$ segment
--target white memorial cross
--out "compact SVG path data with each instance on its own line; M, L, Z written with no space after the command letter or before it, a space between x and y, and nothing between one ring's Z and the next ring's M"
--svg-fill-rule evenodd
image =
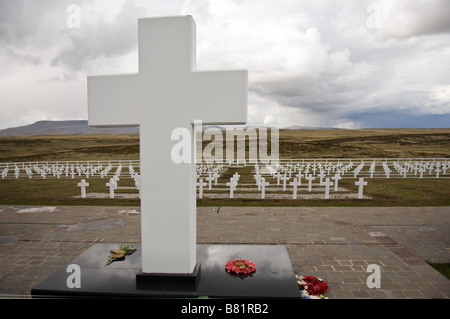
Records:
M297 187L301 185L301 181L298 181L297 178L294 178L293 182L288 183L292 186L293 186L293 199L297 199Z
M332 186L334 184L331 180L330 182L330 178L327 177L325 181L325 182L322 183L323 186L325 186L325 193L324 197L325 199L329 199L329 194L330 186Z
M214 179L214 185L217 185L217 180L219 176L220 178L220 173L219 175L217 171L214 171L213 175Z
M138 19L138 39L139 73L133 74L88 77L88 103L89 125L100 127L123 126L140 126L141 199L142 273L191 274L196 268L196 209L194 121L201 120L203 124L245 124L247 120L247 71L196 71L196 56L195 23L191 15L190 16ZM182 161L174 161L172 154L176 140L186 143L190 132L189 148L182 148L183 154Z
M207 185L203 180L204 179L200 178L196 185L200 187L199 188L198 198L203 198L203 187Z
M370 174L370 178L373 178L373 174L375 173L375 164L376 166L375 162L372 162L370 166L369 172Z
M364 181L364 179L363 178L359 178L359 181L355 182L355 186L356 184L358 187L358 199L362 199L363 197L363 187L367 185L368 183Z
M286 191L286 181L290 179L289 178L286 174L286 172L281 178L282 181L283 179L283 186L282 190L285 191Z
M258 185L258 190L261 190L261 180L263 177L258 173L259 174L253 175L256 182L257 187Z
M2 179L6 178L8 172L8 168L6 166L2 172Z
M227 184L225 185L230 187L230 193L229 198L234 198L234 191L237 185L237 181L233 178L232 179L231 177L230 182L225 183Z
M303 176L303 174L301 174L300 170L296 176L297 179L300 187L301 184L301 179Z
M110 178L109 182L105 185L109 187L110 194L109 192L109 198L114 198L114 191L117 187L117 183L115 179L114 178Z
M89 183L86 183L85 179L82 179L80 183L77 184L77 186L81 187L81 198L86 198L86 187L89 186Z
M211 172L208 177L206 177L207 182L208 180L208 189L211 190L212 188L212 181L215 179L214 176L212 176Z
M32 172L30 168L29 167L25 167L25 170L27 174L30 179L32 178Z
M339 173L336 173L338 174L334 174L336 175L330 179L333 179L334 181L334 191L337 192L338 190L338 181L342 179L343 178L341 178Z
M135 173L133 178L135 182L135 187L138 189L139 193L139 197L140 199L142 194L141 192L140 179L140 175Z
M314 178L312 174L309 174L306 178L307 181L308 179L308 191L310 191L311 193L312 189L312 181L315 180L315 176Z
M269 182L266 182L264 177L261 177L259 182L261 186L261 199L265 199L265 187L269 185Z
M276 176L277 178L277 185L280 185L280 180L281 176L280 172L277 172Z
M439 166L437 166L436 171L436 178L439 178L439 174L441 171Z
M318 175L320 178L319 185L322 185L320 186L324 185L323 178L325 177L325 173L321 170L319 174Z

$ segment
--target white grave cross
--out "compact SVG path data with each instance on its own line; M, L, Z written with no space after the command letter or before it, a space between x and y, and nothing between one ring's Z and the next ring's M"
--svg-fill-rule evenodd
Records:
M312 181L315 180L315 177L312 176L312 174L309 174L306 178L307 181L308 179L308 191L310 191L311 193L312 189Z
M208 180L208 189L211 190L212 188L212 181L214 180L214 176L211 175L211 172L208 177L206 177L207 182Z
M197 182L196 186L199 186L198 197L199 198L203 198L203 187L207 185L203 180L201 177L199 180L199 182Z
M283 179L283 186L282 190L285 191L286 191L286 181L290 179L289 178L286 174L286 172L281 178L282 181Z
M110 178L109 182L105 185L109 187L109 198L114 198L114 191L117 187L117 183L115 179L114 178Z
M81 198L86 198L86 187L89 186L89 183L86 183L85 179L82 179L80 183L77 184L77 186L81 187Z
M191 16L163 18L138 19L138 40L139 72L134 74L88 77L88 99L89 125L102 127L119 126L140 126L141 199L142 273L188 274L193 272L196 265L196 187L195 164L194 121L201 120L203 124L245 124L247 119L247 71L214 71L202 72L196 71L195 62L196 57L195 22ZM188 154L191 160L175 163L171 157L176 138L185 142L189 138L190 149L183 148L183 155Z
M355 182L355 186L356 184L358 187L358 199L362 199L363 197L363 187L367 185L368 183L364 181L364 179L363 178L359 178L359 181Z
M325 199L329 199L329 195L330 185L331 187L334 183L329 180L331 179L327 177L325 181L321 184L325 186L325 193L324 197Z
M260 178L261 192L261 199L265 199L265 187L269 185L269 182L266 182L264 177L262 177Z
M293 199L297 199L297 187L301 185L301 181L297 181L297 178L294 178L293 182L290 182L290 185L293 186Z
M334 174L336 175L330 179L333 179L334 181L334 191L337 192L338 190L338 181L342 179L343 178L341 178L339 173L336 173L338 174Z
M234 198L234 191L237 185L237 181L233 178L232 179L231 177L230 182L225 183L227 184L225 185L230 187L230 193L229 197L232 198Z

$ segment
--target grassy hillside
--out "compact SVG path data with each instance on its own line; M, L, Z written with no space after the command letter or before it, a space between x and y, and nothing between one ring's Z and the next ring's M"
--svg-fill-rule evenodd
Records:
M334 130L280 130L280 158L422 158L450 157L450 129L382 129L348 130L332 129ZM139 159L139 137L136 133L126 135L80 135L58 136L12 137L0 138L0 162L59 161L114 160L128 160ZM321 199L301 200L279 199L231 199L227 198L217 199L198 199L198 206L225 206L229 205L248 206L396 206L450 206L450 178L428 179L371 179L363 192L372 198L361 200L353 199L327 200ZM139 199L75 198L81 193L77 184L82 176L75 179L40 179L30 179L25 178L0 180L0 204L61 205L139 205ZM98 177L89 179L88 192L107 192L106 181ZM349 178L341 181L341 185L353 192L357 192L354 179ZM126 168L121 177L120 186L133 186L132 178L126 178ZM252 178L241 172L243 182ZM224 183L229 176L225 174L220 182ZM252 168L241 168L236 170L247 170Z
M280 130L280 144L279 148L280 158L380 158L411 157L417 158L424 157L450 157L450 129L371 129L353 130L331 129L329 130ZM139 159L139 137L136 133L125 135L61 135L26 137L6 137L0 138L0 162L13 162L67 160L90 160ZM204 147L210 141L203 141Z
M412 157L416 158L421 157L450 157L450 129L363 129L359 130L296 130L282 131L280 134L280 157L287 158L363 158L382 157L394 158L398 157L403 158Z
M0 138L0 162L25 162L30 161L83 160L102 160L125 159L139 159L139 138L137 134L130 134L128 135L58 135L46 136L24 137L8 137Z

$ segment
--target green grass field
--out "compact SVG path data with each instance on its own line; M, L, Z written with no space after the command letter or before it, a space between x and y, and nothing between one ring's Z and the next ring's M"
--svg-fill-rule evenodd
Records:
M279 152L280 158L387 158L429 158L438 157L450 158L450 128L446 129L370 129L352 130L340 129L318 130L280 130L279 139ZM135 160L139 159L139 136L135 134L126 134L122 135L87 135L16 137L6 137L0 138L0 162L54 161L81 160L107 160L122 159ZM203 141L204 146L211 141ZM269 129L268 137L272 136ZM166 138L170 141L170 135Z
M389 129L353 130L280 130L280 158L397 158L438 158L450 158L450 129ZM90 135L19 137L0 138L0 162L115 160L132 160L139 159L139 135ZM368 183L363 192L372 199L342 199L336 200L312 199L308 200L278 199L216 199L206 198L197 200L199 206L446 206L450 205L450 178L432 179L404 178L378 179L366 179ZM58 179L54 178L42 179L36 176L31 179L25 178L0 180L0 205L98 205L139 206L139 199L77 198L80 194L80 188L76 185L82 177ZM241 175L240 183L253 182L250 167L227 170L218 182L228 181L232 174L238 171ZM95 177L89 179L88 193L98 192L107 193L106 179ZM346 178L340 181L340 185L354 193L358 193L353 178ZM125 168L118 186L134 186L133 180L127 177ZM121 192L138 192L135 190L122 190Z
M361 206L450 206L450 178L407 179L399 178L383 179L375 178L366 180L369 184L365 187L364 194L370 196L371 199L326 199L321 198L305 200L301 198L302 191L298 193L300 199L273 199L207 198L197 199L198 206ZM81 189L77 185L81 178L51 178L43 179L38 176L31 179L25 178L16 179L12 178L0 180L0 205L86 205L127 206L140 206L139 198L79 198ZM86 181L90 184L86 193L108 193L107 180L99 177L91 177ZM116 194L130 193L137 194L137 190L130 188L135 184L131 178L122 177L118 183L121 187L125 186L131 189L116 189ZM340 181L340 187L344 187L353 193L357 194L357 186L354 185L355 179L347 178ZM228 179L226 174L219 179L219 183L224 183ZM287 188L286 194L291 194L291 188ZM214 190L205 192L217 192L228 193L223 191L218 191ZM228 171L232 173L240 169ZM244 175L243 180L249 178ZM126 172L122 175L126 177Z

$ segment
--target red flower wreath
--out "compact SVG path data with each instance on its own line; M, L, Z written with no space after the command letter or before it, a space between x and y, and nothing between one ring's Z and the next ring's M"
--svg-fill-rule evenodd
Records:
M242 259L233 259L228 262L225 266L226 271L229 273L244 274L248 274L252 273L256 271L256 265L252 262L248 260Z
M304 283L300 283L300 290L304 290L306 288L307 293L310 295L320 295L326 293L328 289L328 286L326 282L313 276L305 276L301 278Z

